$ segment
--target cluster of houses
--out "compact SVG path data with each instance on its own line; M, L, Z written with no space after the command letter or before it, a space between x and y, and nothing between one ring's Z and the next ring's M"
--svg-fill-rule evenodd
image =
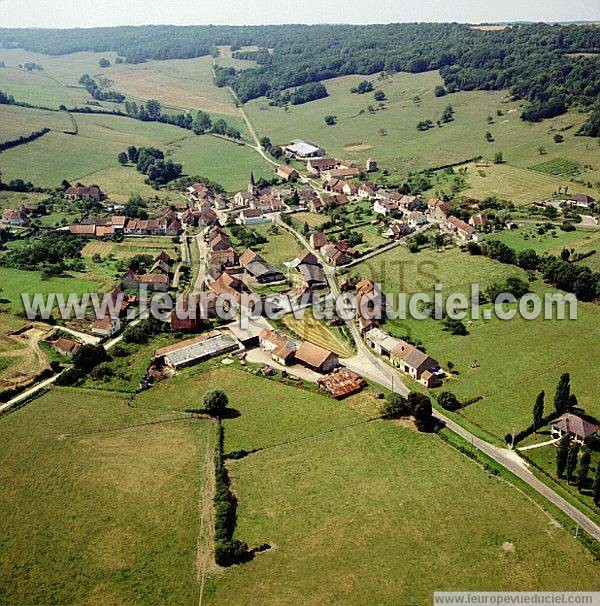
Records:
M366 382L356 373L341 365L337 354L310 342L306 341L299 345L287 336L278 331L270 329L263 329L259 335L260 348L271 356L274 361L283 366L289 366L295 364L299 364L321 375L317 380L318 386L338 400L360 391L366 386Z
M135 219L124 216L98 217L88 217L69 226L70 233L92 238L111 239L118 235L129 236L168 236L175 237L180 235L182 231L182 222L174 209L167 209L158 219Z
M32 219L41 216L42 213L40 209L37 205L22 205L20 208L16 209L11 208L3 210L1 219L1 223L9 227L26 227L30 224Z
M352 259L358 256L358 251L343 241L330 242L325 234L321 232L313 232L310 236L310 243L312 248L319 251L327 260L331 264L335 266L342 266L350 263Z
M242 208L237 219L238 223L244 225L250 225L267 222L271 220L269 216L270 213L285 211L289 210L288 206L284 203L283 198L292 194L292 189L268 187L260 189L256 185L253 174L251 173L247 189L248 190L239 192L234 196L233 204L234 208Z
M94 319L91 325L91 333L102 338L110 338L120 332L123 327L123 321L127 316L128 310L137 302L137 293L144 290L149 293L165 292L169 291L173 261L168 253L163 251L155 257L153 264L147 273L138 274L130 268L120 277L118 285L108 295L112 301L112 307L116 313L107 313L112 310L108 307L104 317ZM116 309L118 303L120 308Z

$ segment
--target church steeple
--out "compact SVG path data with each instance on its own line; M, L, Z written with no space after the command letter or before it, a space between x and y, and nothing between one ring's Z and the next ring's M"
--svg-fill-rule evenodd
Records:
M250 174L248 185L248 193L253 194L251 195L256 195L257 191L257 187L256 186L254 176L252 171Z

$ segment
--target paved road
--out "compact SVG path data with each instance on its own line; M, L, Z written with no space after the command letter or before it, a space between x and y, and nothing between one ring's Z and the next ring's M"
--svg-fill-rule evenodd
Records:
M56 375L37 384L18 395L0 406L0 413L18 404L30 396L33 395L42 389L50 385L55 382L60 374L60 373Z
M433 414L448 428L505 468L546 498L594 538L600 541L600 527L588 517L537 478L528 468L524 461L515 451L493 445L479 438L437 410ZM354 322L348 320L347 325L355 342L358 355L343 361L347 366L369 379L377 382L396 393L406 396L410 392L403 382L402 375L375 355L364 343ZM335 276L335 268L324 264L324 271L333 294L336 298L340 292ZM316 250L311 248L306 239L293 228L282 223L278 217L280 224L293 234L309 250L320 257Z
M208 229L196 236L196 242L199 252L199 264L198 271L193 288L193 293L203 292L207 277L208 248L204 236L204 235Z

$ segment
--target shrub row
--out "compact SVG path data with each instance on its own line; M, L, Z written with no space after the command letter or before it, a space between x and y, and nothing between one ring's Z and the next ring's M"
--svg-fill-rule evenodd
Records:
M217 446L214 461L215 467L216 489L214 498L215 514L215 557L216 563L222 566L229 566L246 561L249 555L248 547L246 543L233 538L237 521L237 499L230 489L230 481L227 470L224 464L224 455L223 451L224 433L222 424L219 420Z
M22 136L17 139L7 141L0 143L0 152L16 147L20 145L28 143L40 138L52 130L46 127L40 130L35 131L30 134L26 136Z

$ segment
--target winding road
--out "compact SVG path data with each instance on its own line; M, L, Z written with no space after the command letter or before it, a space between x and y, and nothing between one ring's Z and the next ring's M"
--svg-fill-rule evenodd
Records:
M600 526L536 477L529 469L524 460L512 449L498 447L479 438L438 410L434 410L434 416L449 429L517 477L553 504L596 540L600 541ZM403 382L403 376L395 369L374 354L364 342L354 322L346 319L346 324L355 343L357 355L344 360L344 364L367 379L378 383L396 393L406 396L410 391ZM336 280L336 269L325 263L318 251L314 250L304 236L285 223L277 216L276 220L279 225L295 236L298 241L321 260L330 289L335 298L339 297L340 290Z

